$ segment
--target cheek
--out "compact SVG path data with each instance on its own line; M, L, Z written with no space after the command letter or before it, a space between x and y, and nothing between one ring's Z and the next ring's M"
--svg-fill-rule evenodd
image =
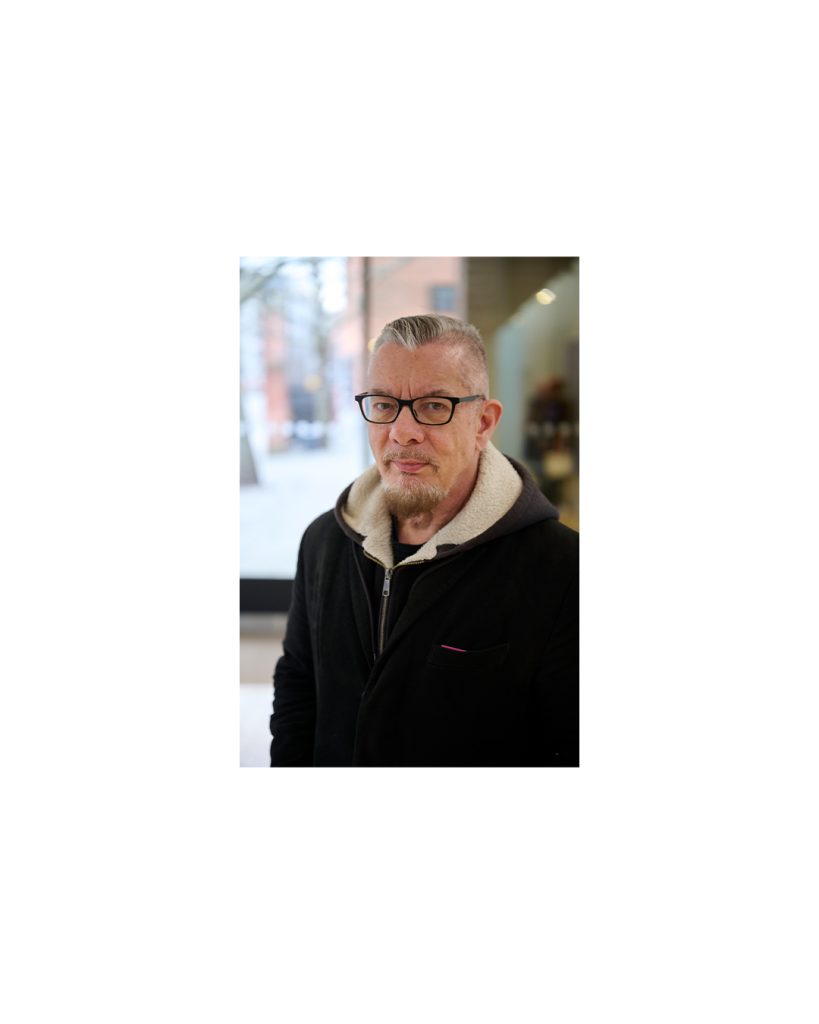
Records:
M460 460L459 454L457 446L447 444L438 447L435 454L436 460L439 463L441 472L447 474L451 474L457 471L457 467Z
M381 456L387 446L389 439L387 431L380 429L371 427L368 431L368 436L370 448L377 463L380 463Z
M442 460L442 467L446 466L446 472L454 476L456 476L467 469L473 454L473 450L470 446L468 439L460 437L451 444L447 446L446 451Z

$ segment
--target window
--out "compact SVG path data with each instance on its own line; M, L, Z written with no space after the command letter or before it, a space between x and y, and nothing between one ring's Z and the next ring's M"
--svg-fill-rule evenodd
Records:
M436 285L431 288L430 306L433 312L448 313L454 313L456 306L455 288L451 285Z
M462 273L462 258L298 257L244 257L240 264L240 445L241 455L240 546L241 599L243 611L287 610L301 535L312 520L334 506L339 495L371 462L365 423L352 396L363 391L369 343L389 319L429 310L430 295L450 314L464 315L456 305Z

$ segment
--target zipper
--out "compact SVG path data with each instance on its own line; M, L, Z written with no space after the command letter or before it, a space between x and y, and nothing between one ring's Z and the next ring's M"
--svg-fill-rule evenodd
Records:
M383 651L385 640L385 636L387 621L387 612L391 586L391 581L394 570L393 568L385 568L385 573L382 591L382 596L379 615L378 638L377 655L380 656Z
M390 594L392 577L397 567L389 568L364 550L364 556L384 569L385 575L382 587L381 603L379 611L378 634L376 639L378 650L373 652L375 662L383 650L385 642L386 620L386 612ZM363 574L354 551L353 557L365 595L372 629L372 604L369 591ZM359 719L357 719L355 730L353 764L359 764ZM366 684L361 696L361 702L370 690ZM436 568L441 568L440 564L431 567L428 571L433 573ZM433 559L424 559L425 564Z
M364 550L364 556L384 569L385 574L382 589L378 618L378 625L376 638L376 649L373 653L375 661L383 651L386 640L387 614L392 578L398 567L389 568ZM359 576L366 592L366 583L356 560L356 564L359 569ZM425 564L433 559L425 559L418 562L410 563L414 565Z

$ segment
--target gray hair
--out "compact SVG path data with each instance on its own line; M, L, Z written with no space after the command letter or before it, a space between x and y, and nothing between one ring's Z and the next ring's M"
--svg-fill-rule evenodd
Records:
M460 345L474 371L475 382L488 397L488 371L485 347L478 329L473 325L455 318L438 314L427 314L398 318L385 325L377 337L372 350L373 354L385 344L398 344L411 351L431 342Z

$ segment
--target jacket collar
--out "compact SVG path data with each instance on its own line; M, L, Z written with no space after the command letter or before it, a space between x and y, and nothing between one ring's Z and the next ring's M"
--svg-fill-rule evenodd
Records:
M410 564L435 558L444 550L463 545L482 535L511 511L524 489L524 483L514 465L490 443L481 453L476 483L465 506L413 555L400 564ZM371 466L340 496L336 509L336 518L362 545L365 552L386 567L393 567L392 524L384 499L377 467Z

